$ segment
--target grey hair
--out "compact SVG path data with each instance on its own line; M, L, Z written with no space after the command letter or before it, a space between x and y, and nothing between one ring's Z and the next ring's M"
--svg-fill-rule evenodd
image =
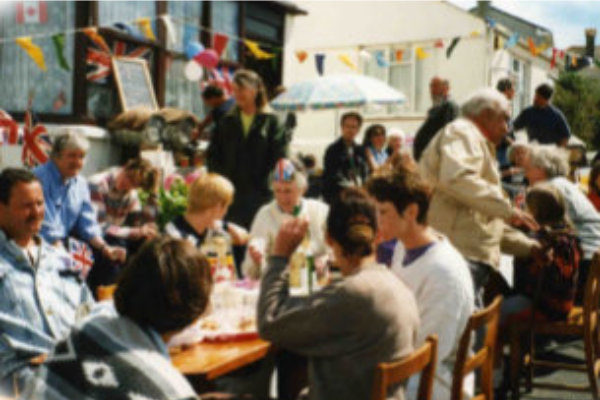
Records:
M51 152L50 156L53 158L58 158L61 154L63 150L70 149L74 149L81 150L87 153L89 146L89 142L83 133L77 130L67 128L63 133L54 138Z
M474 118L480 115L484 110L491 110L497 112L503 112L509 114L510 112L510 103L503 94L491 88L484 88L478 90L471 94L461 107L461 114L467 118Z
M568 150L552 145L530 145L530 166L542 169L545 173L548 179L561 176L567 176L569 172Z

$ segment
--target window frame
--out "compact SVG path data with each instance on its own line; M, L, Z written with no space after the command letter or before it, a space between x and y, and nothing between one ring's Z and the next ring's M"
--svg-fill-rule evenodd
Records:
M85 124L102 126L99 120L87 115L88 111L87 103L88 83L86 76L86 55L89 39L81 32L76 32L75 37L73 67L73 87L72 92L73 106L70 114L44 113L37 113L38 117L43 121L49 123ZM153 49L154 64L150 71L155 89L157 101L160 107L164 107L166 95L167 64L169 57L180 58L185 58L184 53L168 49L167 44L166 29L162 23L157 23L157 40L153 41L131 36L111 27L99 27L98 32L108 40L118 40L131 44L147 46ZM280 42L252 34L246 35L245 19L247 3L241 1L236 1L239 7L238 22L239 37L258 41L280 47L283 46L286 10L281 8L276 2L260 2L266 7L282 15L283 20L281 29ZM75 30L91 26L98 26L99 14L99 0L94 0L83 2L75 2ZM220 60L219 65L229 68L238 68L245 64L247 55L245 46L241 43L238 47L238 61L226 60ZM202 15L198 25L212 29L212 0L204 0L202 4ZM155 14L147 17L155 18L168 12L168 1L155 0ZM211 47L211 33L205 29L199 29L199 41L206 47ZM25 110L5 110L17 120L24 120ZM282 57L279 57L279 71L281 80ZM111 74L110 80L114 79Z
M375 113L369 113L369 119L382 118L388 118L393 116L414 117L426 115L426 111L418 111L417 104L416 94L418 90L417 85L417 64L416 49L425 45L420 42L403 42L397 43L378 45L370 45L359 48L359 51L365 50L371 53L383 50L389 65L386 67L380 67L386 69L386 78L385 83L398 90L400 90L390 83L391 79L392 67L399 65L410 65L410 78L411 80L409 93L404 93L408 101L408 106L403 109L391 112L392 106L387 106L385 112ZM391 61L391 56L399 49L409 50L411 55L409 60L404 59L401 61ZM360 60L360 72L368 76L373 76L366 74L366 60Z

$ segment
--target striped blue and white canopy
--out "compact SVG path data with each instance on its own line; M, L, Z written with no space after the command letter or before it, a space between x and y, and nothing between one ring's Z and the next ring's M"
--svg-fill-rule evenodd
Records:
M358 107L370 104L403 104L407 98L400 92L380 80L367 76L355 74L335 75L319 77L314 79L293 84L283 93L276 97L271 103L272 108L279 111L294 111L343 108L344 107Z

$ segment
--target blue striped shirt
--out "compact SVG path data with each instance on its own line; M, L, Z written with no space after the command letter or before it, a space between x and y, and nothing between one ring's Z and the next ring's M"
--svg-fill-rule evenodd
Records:
M94 302L89 290L85 284L80 283L70 271L65 259L58 250L50 246L42 240L38 240L37 254L34 258L34 264L14 241L8 239L4 232L0 230L0 393L13 386L13 377L20 381L28 374L29 360L33 357L50 351L56 341L66 336L78 315L82 315Z

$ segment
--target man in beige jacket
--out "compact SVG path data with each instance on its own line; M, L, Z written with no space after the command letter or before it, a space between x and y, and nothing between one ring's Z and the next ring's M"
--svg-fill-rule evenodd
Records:
M528 255L536 246L536 242L509 227L506 223L536 228L536 223L530 215L512 205L502 192L495 154L495 146L499 144L508 131L509 103L503 95L492 89L482 89L473 94L461 107L462 117L446 125L435 137L426 148L419 163L420 173L436 187L431 201L428 221L431 226L445 234L469 262L474 282L476 295L481 302L482 289L493 271L499 268L501 242L504 251L519 256Z

